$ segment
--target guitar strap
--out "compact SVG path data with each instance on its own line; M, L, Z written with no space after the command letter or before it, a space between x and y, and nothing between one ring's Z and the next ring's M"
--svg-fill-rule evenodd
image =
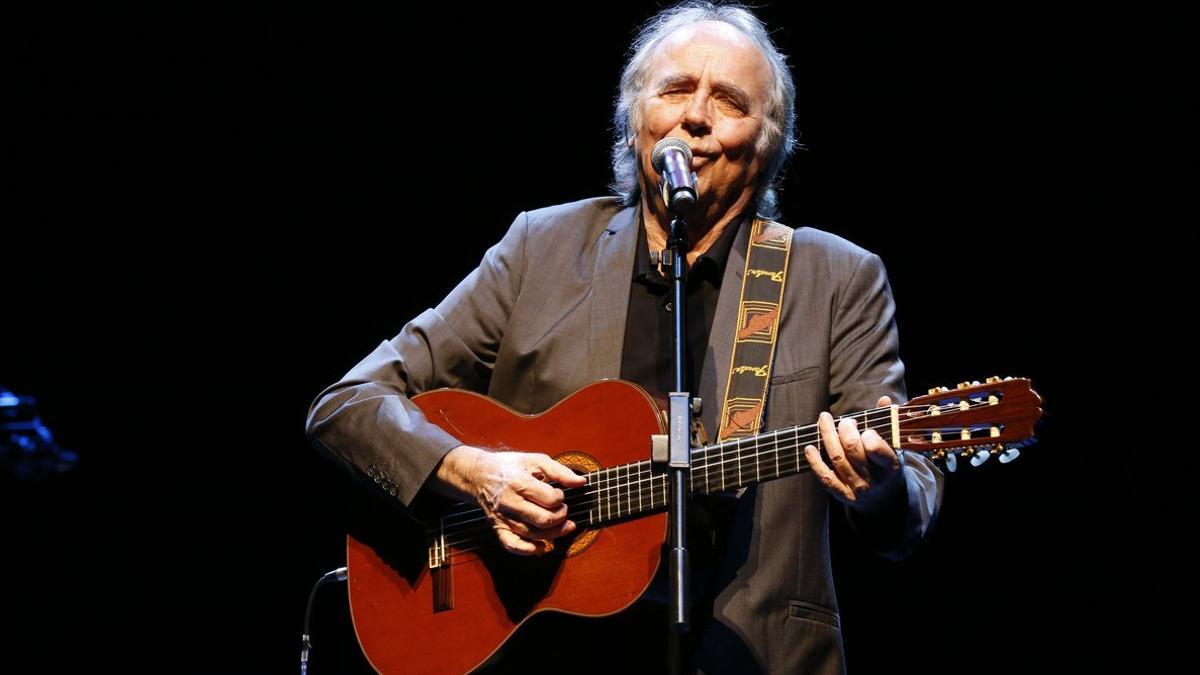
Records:
M752 224L739 303L735 337L717 441L755 435L763 425L765 402L773 359L792 238L793 229L771 220L755 219Z

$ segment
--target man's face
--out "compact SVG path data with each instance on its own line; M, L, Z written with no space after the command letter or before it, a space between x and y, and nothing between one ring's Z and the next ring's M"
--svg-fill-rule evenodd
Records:
M677 31L668 37L651 58L647 87L642 103L642 125L637 135L636 146L648 195L654 195L658 178L650 162L653 146L664 137L676 137L688 143L694 156L692 167L698 177L701 208L708 218L721 215L743 197L749 201L762 165L754 147L760 133L771 79L769 64L751 40L728 24L717 22L702 22Z

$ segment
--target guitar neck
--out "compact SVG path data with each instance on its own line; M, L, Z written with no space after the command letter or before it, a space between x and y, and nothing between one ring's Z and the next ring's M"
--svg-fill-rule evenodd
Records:
M693 450L689 487L691 494L708 494L724 492L804 472L810 469L803 449L811 444L823 451L821 435L815 424L790 427L749 437L729 440ZM580 526L592 526L662 511L668 507L668 470L647 460L597 470L588 475L588 485L564 491L571 516ZM874 429L886 438L891 438L892 420L891 408L881 408L854 415L860 430Z

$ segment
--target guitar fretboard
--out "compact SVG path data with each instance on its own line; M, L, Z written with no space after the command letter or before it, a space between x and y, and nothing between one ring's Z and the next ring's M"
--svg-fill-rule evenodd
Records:
M750 437L730 440L693 450L689 489L692 494L707 494L725 492L807 471L810 467L804 455L804 448L811 444L823 453L824 447L816 424L787 428ZM564 491L570 516L579 526L593 526L663 510L668 506L668 470L647 460L606 468L588 474L588 484ZM891 424L887 408L857 415L860 431L872 428L882 433Z

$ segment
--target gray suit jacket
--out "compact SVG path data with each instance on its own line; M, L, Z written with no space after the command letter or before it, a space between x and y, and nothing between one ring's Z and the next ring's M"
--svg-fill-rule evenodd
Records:
M410 506L443 455L460 442L426 420L408 397L427 390L448 386L482 391L521 412L539 412L591 381L619 376L637 233L636 211L607 196L520 214L503 239L486 253L480 265L435 308L425 311L318 397L307 420L310 437L359 479ZM707 671L836 673L843 671L841 634L829 560L828 515L831 499L811 473L760 484L740 496L734 509L732 542L721 564L713 614L694 659ZM891 294L880 258L836 236L809 227L795 230L767 409L766 428L812 423L824 409L836 416L874 407L879 395L906 401ZM852 524L881 554L900 557L929 529L940 499L941 475L927 459L908 453L901 480L892 481L885 504L873 513L847 510ZM741 228L730 254L697 395L706 400L702 421L713 435L731 353L749 227Z

